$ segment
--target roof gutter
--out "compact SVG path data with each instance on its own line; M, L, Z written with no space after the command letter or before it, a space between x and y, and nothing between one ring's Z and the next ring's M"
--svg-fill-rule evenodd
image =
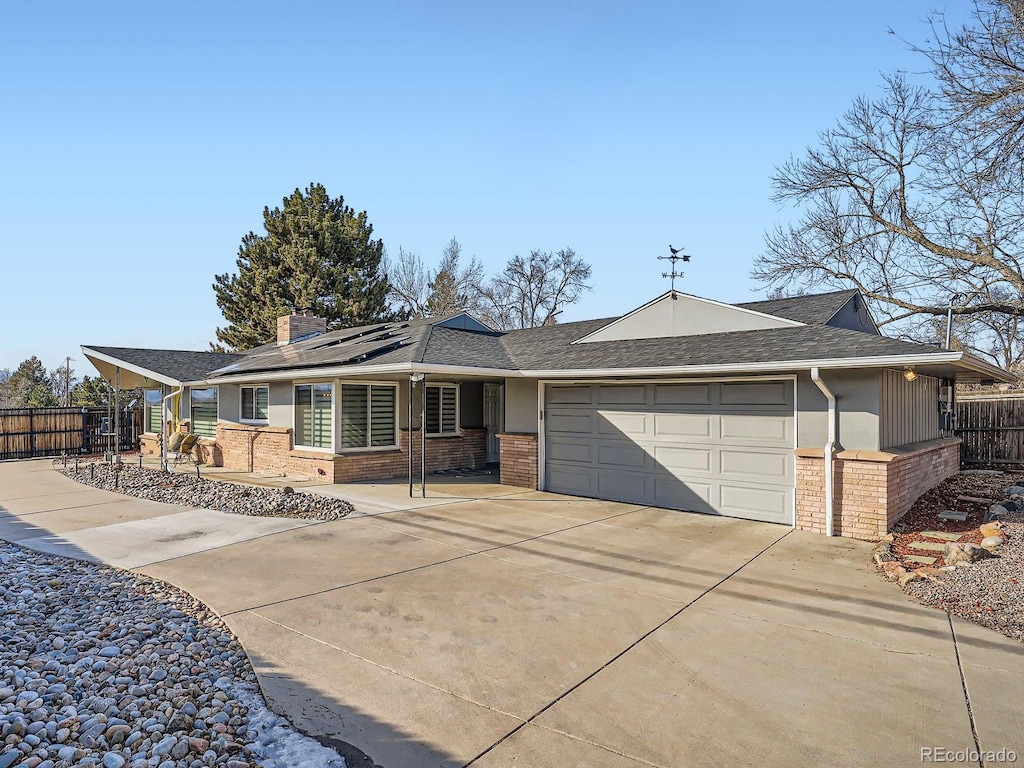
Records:
M833 537L834 503L834 459L836 439L837 402L834 394L821 378L819 368L815 366L810 369L810 376L812 380L828 401L828 424L827 439L824 449L824 487L825 497L824 504L825 526L825 536Z

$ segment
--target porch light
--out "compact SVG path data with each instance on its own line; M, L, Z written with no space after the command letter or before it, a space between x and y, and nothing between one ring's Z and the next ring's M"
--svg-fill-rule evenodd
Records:
M913 366L909 366L904 369L903 375L906 381L913 382L917 378L917 374L914 370Z

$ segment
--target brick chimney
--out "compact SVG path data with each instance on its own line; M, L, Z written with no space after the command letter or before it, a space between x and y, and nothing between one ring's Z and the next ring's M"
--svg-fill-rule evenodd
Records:
M288 344L299 338L319 333L326 333L327 319L317 317L308 309L279 317L277 321L277 341L278 345Z

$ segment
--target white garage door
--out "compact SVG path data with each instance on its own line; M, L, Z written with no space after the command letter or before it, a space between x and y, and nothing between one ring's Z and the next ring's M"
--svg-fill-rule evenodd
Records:
M794 516L795 462L794 383L790 380L775 381L636 384L546 385L545 390L545 490L779 523L792 523Z

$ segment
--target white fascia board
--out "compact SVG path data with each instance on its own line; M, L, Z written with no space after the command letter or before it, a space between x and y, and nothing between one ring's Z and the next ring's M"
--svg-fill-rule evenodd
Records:
M783 317L749 309L735 305L682 292L670 290L641 306L578 339L574 340L571 344L585 343L590 337L597 334L622 322L673 295L684 297L700 302L733 310L755 316L770 319L794 327L803 326L807 324Z
M964 355L958 351L945 354L891 355L860 358L776 361L738 364L648 367L642 368L551 370L524 370L518 374L531 378L552 379L601 377L616 378L640 376L699 376L735 373L765 373L790 371L818 367L823 369L876 368L903 367L934 364L955 364L959 367L974 371L996 380L1010 380L1006 372L981 360Z
M250 374L239 374L220 376L186 383L190 385L209 385L277 381L297 379L340 378L389 374L406 374L417 373L487 377L511 377L522 376L521 372L514 370L464 366L457 366L416 363L397 363L385 365L359 366L336 366L317 369L289 369L271 372L261 371Z
M949 364L978 373L995 380L1010 381L1009 375L1003 370L975 357L959 352L948 352L835 359L786 360L755 363L598 369L522 370L410 363L370 366L338 366L320 369L291 369L269 373L265 371L244 375L223 376L186 383L191 386L277 381L301 378L341 378L387 374L403 374L420 373L459 376L552 379L581 378L616 378L646 376L695 376L791 372L816 366L822 369L885 368Z
M81 345L81 349L86 358L95 359L125 370L133 372L137 374L175 387L179 386L182 382L160 373L118 359Z

